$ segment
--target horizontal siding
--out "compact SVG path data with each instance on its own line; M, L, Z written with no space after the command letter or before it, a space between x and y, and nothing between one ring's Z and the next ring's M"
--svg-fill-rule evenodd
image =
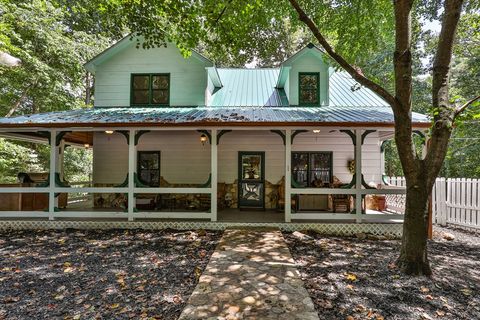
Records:
M147 50L135 48L135 43L132 43L128 48L114 56L109 60L99 66L95 75L95 106L130 106L130 82L132 73L170 73L171 88L170 91L170 104L173 106L196 106L205 104L205 89L207 86L207 74L204 63L194 57L185 59L174 45L170 45L166 48L162 47Z
M138 150L153 151L161 151L161 175L168 181L174 183L204 183L207 179L210 172L210 147L208 143L204 146L199 142L200 133L193 131L153 132L142 135L139 141ZM238 151L264 151L266 157L265 176L268 181L276 184L284 175L285 151L282 139L276 134L265 131L250 131L233 131L222 136L218 148L218 182L232 183L237 179L238 171ZM97 132L94 136L94 181L98 183L120 183L124 181L128 167L128 148L125 137L119 134L109 135ZM297 135L292 146L292 151L333 151L333 174L343 182L347 183L351 181L352 176L348 170L347 163L354 158L354 148L351 140L347 135L336 132L331 133L321 132L320 134L306 133ZM377 133L369 134L365 141L362 152L362 169L366 182L381 183L381 157Z
M125 181L128 171L128 147L126 139L123 135L116 133L109 135L100 132L96 132L93 137L93 179L94 183L119 184Z

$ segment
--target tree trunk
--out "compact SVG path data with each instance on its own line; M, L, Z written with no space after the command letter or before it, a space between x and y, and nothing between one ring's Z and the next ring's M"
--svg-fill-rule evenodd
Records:
M426 177L423 173L416 179L415 183L409 183L407 180L407 189L405 215L403 230L402 243L400 255L397 261L397 266L405 273L411 275L431 275L432 273L427 254L428 213L428 200L431 189L427 184Z

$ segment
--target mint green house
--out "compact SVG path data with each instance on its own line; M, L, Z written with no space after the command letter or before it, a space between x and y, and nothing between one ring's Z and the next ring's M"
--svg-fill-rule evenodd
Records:
M322 51L311 43L276 68L255 69L217 68L214 63L195 51L185 59L174 45L151 49L138 49L128 36L87 63L84 67L95 76L94 108L30 115L0 119L0 135L7 138L28 139L51 145L50 171L44 183L20 183L14 186L0 185L0 197L44 194L45 206L5 207L0 213L1 219L36 219L40 221L125 221L122 223L189 221L231 224L240 223L373 222L400 221L404 218L397 210L405 189L385 185L382 143L393 137L394 129L393 113L387 103L371 91L359 85L345 72L329 66ZM63 179L63 151L66 146L93 148L93 179L89 184L79 185ZM419 135L429 127L430 121L425 115L413 113L413 124ZM59 201L62 194L69 198L79 193L92 195L85 202Z

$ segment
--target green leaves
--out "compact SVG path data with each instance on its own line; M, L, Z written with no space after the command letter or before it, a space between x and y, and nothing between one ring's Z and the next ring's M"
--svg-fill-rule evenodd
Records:
M56 6L50 1L35 0L31 2L12 1L0 3L0 11L4 14L0 15L0 40L4 48L22 60L22 65L17 68L0 68L0 114L5 115L12 115L26 113L33 113L78 108L83 105L84 93L84 78L85 72L82 65L90 58L108 45L109 41L100 35L90 35L85 32L72 30L69 19L65 8Z

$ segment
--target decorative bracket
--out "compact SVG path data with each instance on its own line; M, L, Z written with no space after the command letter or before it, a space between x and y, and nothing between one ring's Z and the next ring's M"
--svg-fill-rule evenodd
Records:
M211 182L212 174L210 173L207 181L204 183L198 186L200 188L207 188L211 187Z
M361 144L363 145L366 138L368 134L376 132L376 130L365 130L361 137Z
M62 187L67 188L65 187L70 187L69 185L60 179L60 174L57 172L55 172L55 185L58 187Z
M386 145L386 143L390 140L385 140L381 143L380 147L380 151L383 153L385 151Z
M286 145L286 137L284 133L282 132L284 131L278 130L269 130L273 133L277 134L281 137L283 141L283 145Z
M232 131L233 130L220 130L217 134L217 145L219 144L220 140L221 137L225 134Z
M123 135L126 139L127 145L129 144L129 131L125 130L119 130L114 132L117 132Z
M356 135L350 130L345 130L343 129L338 131L345 133L350 136L350 137L352 140L353 145L356 146Z
M38 133L40 136L45 138L48 139L49 146L51 143L51 132L47 131L38 131Z
M58 133L57 134L55 139L56 145L57 146L59 146L61 142L61 141L65 135L66 134L72 131L63 131Z
M135 135L134 144L135 146L138 145L139 140L142 135L147 133L151 131L149 130L139 130Z
M308 132L308 130L294 130L296 131L292 132L291 139L291 144L293 144L294 140L294 139L298 134Z

